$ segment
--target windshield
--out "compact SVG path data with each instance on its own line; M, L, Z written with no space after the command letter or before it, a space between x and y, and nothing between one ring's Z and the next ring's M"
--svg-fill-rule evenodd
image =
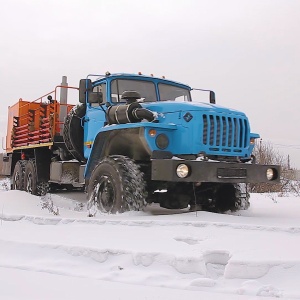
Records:
M112 102L126 102L121 99L122 93L125 91L134 91L138 92L141 96L141 100L144 102L156 102L157 100L155 84L150 81L141 80L123 79L116 79L111 82L111 98ZM191 101L191 98L189 89L181 87L174 85L162 83L158 83L158 89L161 101L165 101L169 100L174 101Z
M169 100L176 101L191 101L190 92L188 89L186 89L176 86L164 84L161 83L159 84L158 85L160 97L160 100L163 101Z
M155 87L154 83L148 81L136 80L117 79L112 81L111 86L111 92L112 102L122 102L121 96L124 91L135 91L139 93L144 102L153 102L157 101Z

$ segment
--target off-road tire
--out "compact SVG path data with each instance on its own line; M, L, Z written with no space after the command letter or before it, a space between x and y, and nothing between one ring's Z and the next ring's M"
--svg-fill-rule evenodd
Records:
M215 210L216 212L220 212L222 213L227 211L231 211L234 212L240 210L246 210L250 206L249 197L250 199L250 194L248 193L246 184L222 184L216 192L215 195L216 198L214 202ZM227 191L231 190L231 192Z
M24 184L25 172L25 168L27 161L25 160L18 160L16 164L14 170L12 178L11 189L14 190L24 190Z
M240 183L242 184L237 184L235 185L236 191L236 195L235 210L246 210L250 207L250 203L249 198L250 200L250 194L248 191L248 187L246 183Z
M250 204L249 200L250 196L247 190L247 184L237 184L225 183L217 184L205 183L201 185L201 189L194 186L194 189L196 200L189 202L192 209L209 211L214 212L223 213L227 211L232 211L245 210L249 208Z
M48 182L38 182L37 178L36 165L34 160L29 160L26 165L25 169L24 182L24 188L28 193L41 196L46 194L49 190L49 186Z
M139 168L134 162L134 161L124 156L115 155L115 156L106 157L100 162L92 172L88 187L88 200L89 198L88 209L93 205L96 205L99 211L112 214L121 213L128 211L135 211L142 210L146 205L146 200L145 183L143 178L143 174L139 169Z

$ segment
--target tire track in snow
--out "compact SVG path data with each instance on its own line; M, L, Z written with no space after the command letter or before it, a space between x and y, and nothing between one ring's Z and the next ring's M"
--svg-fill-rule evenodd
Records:
M205 228L205 227L228 228L238 230L261 231L274 232L278 232L296 234L300 234L300 227L293 226L289 227L279 226L254 225L248 224L240 224L221 222L193 221L177 221L155 220L119 220L107 219L103 220L97 219L79 219L71 218L49 217L45 217L25 215L16 215L2 214L0 217L0 221L9 221L13 222L18 221L25 221L30 222L37 225L68 225L72 223L77 224L97 225L101 226L106 225L137 226L137 227L166 226L180 226Z
M168 286L174 288L185 288L190 285L191 281L200 277L206 278L207 274L205 255L191 256L177 256L171 253L153 252L137 252L120 249L87 247L57 244L37 243L28 243L13 241L0 240L0 246L2 254L0 258L0 267L19 269L78 277L83 277L137 284L160 286ZM22 249L22 251L16 250L17 249Z
M259 292L263 286L255 280L277 268L286 273L296 270L300 271L300 261L287 263L277 262L266 262L262 265L244 261L231 261L231 254L225 251L207 251L197 256L176 257L172 254L157 252L137 252L120 249L87 247L57 244L37 243L29 243L0 240L0 247L3 254L0 258L0 267L24 270L75 277L91 278L101 280L139 285L166 287L180 289L206 289L213 288L221 292L225 280L242 279L242 287L232 287L231 291L227 288L225 293L244 293L249 282L256 283ZM279 290L272 286L271 292L277 297L284 296ZM15 249L22 249L21 251Z

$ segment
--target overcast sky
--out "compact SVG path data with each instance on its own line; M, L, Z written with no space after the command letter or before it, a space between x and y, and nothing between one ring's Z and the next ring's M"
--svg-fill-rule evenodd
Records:
M0 136L6 136L7 106L14 104L19 98L33 100L50 91L61 82L61 76L66 75L71 86L78 86L79 79L91 73L102 74L106 71L153 74L189 84L193 87L213 89L216 93L218 104L240 110L249 116L252 131L260 134L264 141L271 141L283 154L290 154L292 166L300 168L300 122L299 118L300 104L300 1L296 0L129 0L55 0L48 1L35 0L0 0L0 94L1 100L0 123Z

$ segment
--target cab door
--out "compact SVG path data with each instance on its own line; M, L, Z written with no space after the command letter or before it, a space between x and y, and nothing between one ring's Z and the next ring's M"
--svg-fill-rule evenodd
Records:
M96 136L106 124L106 114L107 106L106 108L107 96L107 92L106 83L101 83L93 87L93 92L101 92L103 96L103 103L87 103L86 115L83 120L84 134L84 156L88 159L90 155L92 146L94 142Z

